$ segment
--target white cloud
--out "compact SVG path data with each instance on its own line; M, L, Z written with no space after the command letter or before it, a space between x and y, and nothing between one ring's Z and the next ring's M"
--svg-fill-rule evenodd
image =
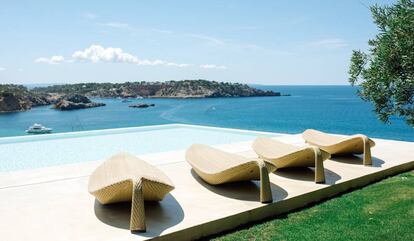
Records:
M157 59L153 60L146 59L142 59L130 53L124 51L120 48L116 48L110 47L106 48L100 45L93 45L83 50L79 50L74 52L69 60L65 60L64 56L40 57L35 60L36 63L57 64L67 62L65 63L81 62L100 63L98 62L111 63L123 63L136 65L143 66L156 66L177 67L181 68L186 67L193 66L192 64L178 63ZM198 67L205 69L212 69L225 70L228 68L224 65L206 64L202 64Z
M180 67L188 67L192 65L190 64L179 64L171 62L166 62L168 63L163 64L167 66Z
M38 58L34 61L37 63L41 63L54 64L58 64L64 62L64 57L62 56L53 56L49 58L43 57Z
M96 63L100 62L115 63L124 63L140 65L145 66L164 66L183 67L187 67L191 64L183 64L165 61L163 60L155 60L141 59L136 56L129 53L125 52L120 48L113 48L111 47L105 48L99 45L92 45L84 50L80 50L73 53L72 57L75 61Z
M3 71L7 70L6 69L6 68L0 66L0 72Z
M316 41L308 43L307 45L311 47L325 48L330 49L335 49L342 48L348 46L348 45L345 40L338 38L332 38L328 39L323 39Z
M218 69L223 70L227 69L227 67L223 65L206 64L205 64L199 66L200 68L209 69Z

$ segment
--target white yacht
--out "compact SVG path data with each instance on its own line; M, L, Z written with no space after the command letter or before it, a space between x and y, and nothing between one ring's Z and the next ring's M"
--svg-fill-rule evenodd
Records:
M34 124L31 127L25 131L28 133L31 134L44 134L51 133L53 129L45 127L43 125L36 123Z

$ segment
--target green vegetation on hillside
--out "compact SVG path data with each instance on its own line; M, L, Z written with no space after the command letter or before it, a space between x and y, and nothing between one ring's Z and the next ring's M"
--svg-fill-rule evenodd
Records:
M143 81L139 82L113 83L89 83L71 84L48 86L50 87L35 88L34 91L39 92L71 94L78 94L96 97L135 97L139 96L148 97L184 98L193 97L237 97L260 96L277 96L281 94L270 91L265 91L250 87L245 84L210 81L206 80L182 80L180 81L154 82L147 82Z
M134 98L138 97L157 98L201 98L224 97L240 97L263 96L280 96L279 92L268 91L252 88L245 84L220 82L204 80L182 80L180 81L154 82L145 82L107 83L85 83L56 85L45 87L40 87L29 90L26 87L18 85L0 85L0 112L24 111L36 106L54 104L65 109L72 109L80 107L91 107L104 106L100 103L94 103L82 105L63 100L65 96L77 96L101 98ZM57 102L64 101L61 103Z
M6 84L0 84L0 94L25 94L29 93L28 89L22 85Z
M7 85L0 85L0 113L3 112L24 111L36 106L46 105L50 104L50 100L49 100L47 95L33 92L29 90L25 87L21 85L5 84Z

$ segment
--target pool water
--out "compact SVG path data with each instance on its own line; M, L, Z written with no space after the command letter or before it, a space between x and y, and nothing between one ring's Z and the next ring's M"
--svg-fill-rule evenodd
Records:
M237 142L249 141L260 135L274 135L269 133L264 133L217 128L176 124L165 125L92 131L77 132L34 136L0 138L0 172L4 172L82 162L103 160L108 158L117 152L124 151L137 155L185 149L194 143L199 143L211 145L223 144Z

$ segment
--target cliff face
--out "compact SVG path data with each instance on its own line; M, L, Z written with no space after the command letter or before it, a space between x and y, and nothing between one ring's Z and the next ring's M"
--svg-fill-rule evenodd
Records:
M8 112L25 111L30 109L33 107L54 104L55 109L62 110L68 110L97 107L99 106L103 106L106 104L91 102L87 97L80 95L70 95L54 94L42 92L34 92L29 90L23 86L13 85L0 85L0 112Z
M43 92L51 92L69 94L80 94L92 97L104 98L123 97L121 98L134 97L165 98L195 98L218 97L238 97L261 96L279 96L281 93L269 91L265 91L250 87L246 85L235 83L228 83L203 80L185 80L181 81L153 82L128 82L120 84L104 83L89 83L69 85L59 85L43 88L38 88L34 91Z
M26 110L31 108L31 106L29 103L25 102L24 102L17 96L11 93L2 93L0 96L0 111L2 112L21 111Z
M32 93L22 86L12 85L0 85L0 112L24 111L36 106L47 105L51 103L46 94L36 94Z

